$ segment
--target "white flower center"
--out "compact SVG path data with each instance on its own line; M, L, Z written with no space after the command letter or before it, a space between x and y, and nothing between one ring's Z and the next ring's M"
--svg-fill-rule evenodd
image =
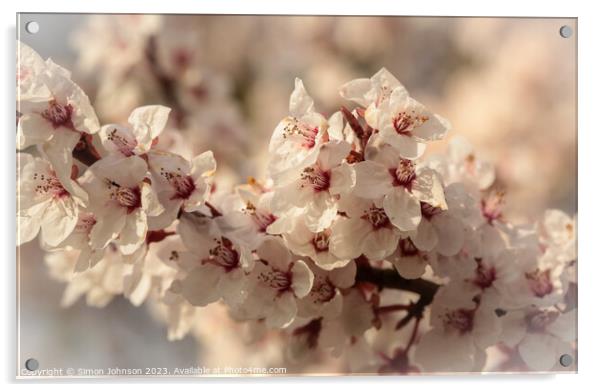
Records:
M302 182L301 187L310 187L316 192L326 191L330 186L330 171L324 171L316 165L310 167L306 167L301 174L301 178Z
M287 121L287 125L284 127L283 136L285 139L289 137L294 136L300 137L301 146L305 148L313 148L316 143L316 138L318 134L318 127L313 127L305 123L300 121L294 117L289 117L284 121Z

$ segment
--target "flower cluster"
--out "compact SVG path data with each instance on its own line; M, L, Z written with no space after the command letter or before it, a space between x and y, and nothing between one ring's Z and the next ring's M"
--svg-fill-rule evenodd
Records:
M503 370L515 367L539 371L553 369L560 355L575 351L576 221L559 210L549 210L539 223L515 226L504 218L504 193L495 186L494 166L480 159L464 139L453 138L445 155L425 155L429 143L445 138L451 124L416 100L393 75L383 68L369 79L356 79L340 87L340 95L351 103L327 118L317 110L302 81L297 78L289 103L289 114L275 128L268 146L268 177L224 190L213 180L216 164L211 150L190 159L162 148L161 131L173 125L168 107L158 105L137 107L125 123L100 125L89 100L64 69L20 43L18 75L18 150L32 148L18 154L18 245L40 236L53 276L69 283L63 301L68 306L83 294L91 306L104 306L116 295L124 295L136 306L148 300L166 309L170 338L180 338L193 328L196 309L219 304L227 308L231 319L254 326L262 336L276 329L286 338L286 360L295 363L311 362L324 353L345 359L347 371L397 373Z

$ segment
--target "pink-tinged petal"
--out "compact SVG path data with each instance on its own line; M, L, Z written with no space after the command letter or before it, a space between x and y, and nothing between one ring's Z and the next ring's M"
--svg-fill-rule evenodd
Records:
M295 298L292 293L286 293L275 299L273 306L270 310L266 318L266 325L271 328L284 328L292 323L297 313L297 306Z
M216 170L216 162L212 151L207 151L193 158L192 163L192 171L191 175L195 180L201 177L208 177L214 174Z
M437 243L437 251L444 256L452 256L458 254L464 244L465 236L465 228L461 221L456 217L450 214L444 212L433 216L432 221L433 225L437 233L438 242Z
M389 257L388 260L392 262L399 275L407 279L418 279L424 274L426 269L427 263L419 254L415 256L405 257Z
M342 163L348 155L351 150L351 145L345 141L334 140L324 144L320 147L320 152L318 158L318 163L321 169L325 170L329 170L338 165Z
M93 227L90 233L90 242L92 247L96 249L101 249L106 247L110 241L116 238L122 230L126 222L126 216L121 208L108 208L102 212L102 219L99 219Z
M167 123L169 114L171 109L167 107L159 105L150 105L148 106L139 107L133 110L128 119L128 121L132 126L132 131L137 142L135 152L139 154L149 151L152 145L153 140L160 135Z
M349 288L355 284L355 280L357 269L356 263L349 263L344 266L333 269L328 273L328 277L331 282L337 287L342 288Z
M428 204L433 207L445 210L448 208L446 201L442 183L439 179L438 175L434 170L427 168L420 168L417 173L417 177L412 186L412 194L416 196L417 199Z
M414 197L403 187L396 187L388 193L387 193L383 201L383 207L392 224L402 231L410 231L415 229L421 221L421 210L419 201Z
M355 187L352 189L354 194L360 197L371 199L382 197L388 193L392 188L393 179L387 168L373 161L364 161L354 164L353 166L355 172L356 180Z
M309 203L306 207L304 213L304 219L309 230L315 233L320 232L328 228L336 218L338 212L336 203L331 199L329 194L322 192L325 195L320 195Z
M554 322L547 327L547 331L565 342L571 342L576 339L577 319L577 310L574 309L565 313L561 313Z
M161 204L151 185L145 182L143 182L140 187L141 193L141 201L142 209L150 216L157 216L164 212L165 210Z
M183 297L191 304L195 306L205 306L220 299L220 293L217 289L222 273L219 268L208 265L208 266L196 268L189 272L186 276L180 283L180 291Z
M362 245L364 255L371 260L381 260L392 254L396 249L399 239L399 233L392 229L381 229L372 232L367 236Z
M118 238L118 242L120 246L120 251L125 255L129 255L137 251L143 243L145 239L147 231L147 215L142 211L138 210L126 216L126 222Z
M529 333L518 346L518 350L522 359L523 359L529 368L536 371L548 371L553 368L558 360L557 351L557 347L560 343L557 337L543 333Z
M292 273L292 282L291 287L294 293L297 298L302 298L306 296L310 291L313 285L314 277L313 273L305 263L305 262L299 260L295 262L291 271Z
M99 180L109 179L115 182L120 186L129 188L138 186L140 182L144 179L147 173L148 169L146 162L141 158L137 156L126 157L112 156L108 156L94 163L89 169Z
M281 271L287 271L291 260L291 255L281 238L268 236L263 241L256 251L257 255L260 259L268 262L272 267L280 270Z
M522 341L526 335L527 329L526 315L524 311L520 310L509 311L501 318L502 330L499 340L503 343L512 348L514 347Z
M56 175L65 188L78 203L83 206L88 203L88 195L78 184L71 180L71 176L73 163L72 153L73 149L78 142L80 137L79 133L62 129L58 132L56 132L51 140L43 145L43 150L50 161Z
M328 120L328 127L327 132L330 140L344 140L345 138L343 131L345 126L342 113L339 111L333 114Z
M330 250L338 257L342 259L351 259L359 257L363 251L362 243L372 229L371 225L365 223L360 219L353 219L341 218L336 220L332 228L332 234L330 238Z
M44 143L52 138L54 131L51 123L36 113L29 113L21 116L18 123L17 130L17 149L24 149L33 145Z
M41 225L42 239L45 244L52 246L57 246L71 234L77 223L78 219L78 213L77 208L72 200L68 199L65 201L61 200L50 203L42 218Z
M371 102L371 98L368 94L372 88L372 83L370 79L366 78L356 79L346 83L339 90L340 95L345 99L355 102L364 107L367 107Z
M217 290L223 298L226 304L231 307L235 307L242 304L248 294L244 286L245 284L245 272L241 269L237 269L222 275L218 284Z
M180 236L186 248L201 256L208 256L209 249L215 247L214 239L218 239L221 237L221 233L216 223L213 219L202 216L198 216L186 213L185 213L180 216L177 228L177 232Z
M416 348L415 357L416 362L427 372L468 372L473 370L475 351L475 347L472 343L469 334L462 337L450 336L436 329L428 332L421 338Z
M436 230L434 226L430 221L426 219L422 219L415 232L411 233L410 237L415 246L419 249L423 251L428 252L434 249L438 242L439 238Z
M314 101L308 94L301 79L297 78L295 80L295 88L290 97L289 106L289 111L293 116L297 117L301 117L310 112L313 112L314 108Z
M425 123L415 128L412 132L415 137L421 140L429 141L442 139L449 131L451 127L447 120L435 114L429 113L429 119Z
M32 216L17 216L17 225L18 229L17 240L17 246L19 246L30 241L36 237L40 229L40 217L38 216L30 217Z
M388 127L381 131L379 138L384 142L387 143L397 150L402 157L412 160L418 158L424 154L427 145L418 141L411 136L399 134L391 127Z
M329 190L330 194L334 195L338 195L349 192L355 187L356 181L356 173L351 165L344 163L337 167L331 170L330 177L330 186Z

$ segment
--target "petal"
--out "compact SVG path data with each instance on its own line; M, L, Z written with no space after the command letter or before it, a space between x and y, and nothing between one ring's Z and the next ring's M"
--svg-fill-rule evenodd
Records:
M302 298L306 296L310 291L313 285L314 276L312 272L306 264L303 261L299 260L294 263L292 270L292 283L291 287L294 293L297 298Z
M518 348L520 355L530 369L537 371L548 371L553 368L557 361L557 350L556 348L559 342L556 337L543 333L529 333L519 345Z
M427 263L423 258L419 256L405 257L390 257L389 259L393 264L398 273L403 277L407 279L418 279L424 274L426 269Z
M30 241L36 237L40 229L40 217L36 216L32 217L28 216L17 216L17 225L18 229L17 240L17 246L19 246Z
M366 78L362 78L353 80L343 85L339 90L340 95L345 99L355 102L364 107L368 106L372 103L368 94L372 87L372 83L370 79Z
M423 124L415 128L412 132L415 137L421 140L429 141L442 139L449 131L451 127L450 126L449 121L435 114L429 114L429 119Z
M140 187L141 189L141 204L144 211L150 216L157 216L164 212L165 210L151 186L149 183L143 182Z
M105 248L110 241L119 235L126 223L126 216L122 210L123 209L112 208L108 208L101 213L102 219L97 220L90 233L91 246L96 249L100 249Z
M371 260L381 260L392 254L396 249L399 239L399 233L393 229L378 229L380 230L373 231L366 237L362 245L363 247L363 252L366 257Z
M134 109L128 119L128 121L133 127L132 131L135 136L137 143L135 150L138 154L144 153L150 150L153 140L158 137L165 127L171 109L160 105L150 105Z
M369 232L371 232L372 227L361 219L355 219L339 218L333 225L329 244L331 252L341 259L351 259L359 257L363 251L362 245Z
M460 220L454 216L443 211L442 213L435 215L432 220L433 225L437 234L438 241L437 244L437 249L439 253L445 256L452 256L459 253L464 244L465 234L464 226Z
M297 306L295 298L291 293L285 293L274 301L274 306L270 310L266 318L266 326L273 328L285 328L293 321L297 313Z
M205 306L216 301L220 298L220 294L217 288L221 275L219 268L209 266L205 267L201 267L191 270L181 282L181 294L189 303L195 306Z
M472 370L474 361L475 348L469 338L447 336L440 331L435 329L428 332L421 338L415 352L415 360L427 372L468 372Z
M351 150L351 145L345 141L335 140L322 145L320 148L320 152L318 158L318 163L320 167L324 170L329 170L338 165L346 158Z
M439 238L434 226L430 221L426 219L422 219L415 232L411 233L410 237L415 246L419 249L423 251L428 252L434 249L438 242Z
M57 246L70 235L78 221L77 208L72 200L66 202L60 201L55 201L49 205L45 212L41 222L42 239L45 244L52 246Z
M356 180L355 187L352 189L354 194L360 197L371 199L382 197L388 193L392 187L392 179L391 175L385 167L373 161L362 161L352 166L355 172Z
M398 151L401 156L407 159L416 159L423 155L426 148L425 144L417 141L416 139L411 136L398 134L391 126L386 128L381 131L380 137L384 142L389 144Z
M350 191L355 187L356 181L356 173L351 165L346 163L342 163L341 165L331 170L330 181L330 186L329 191L332 195L336 195L346 193Z
M207 177L213 175L216 170L216 162L212 151L207 151L193 158L192 163L192 176L195 180L200 176Z
M403 187L395 187L391 192L387 193L383 201L383 207L392 224L402 231L410 231L416 229L421 221L421 209L419 201L414 197Z
M433 170L429 168L420 168L417 172L417 176L412 186L412 193L421 201L425 202L434 207L446 210L448 207L445 198L443 187L437 173Z
M17 129L17 149L23 149L36 144L40 144L49 140L50 140L54 132L54 129L50 123L39 115L35 113L30 113L20 116Z
M125 255L129 255L135 252L142 244L146 238L147 228L147 219L146 214L142 211L138 210L128 215L127 215L125 224L119 235L118 240L120 247L120 251Z
M284 271L288 269L291 259L291 255L281 238L277 237L267 236L256 251L258 257L262 260L266 261L274 268Z
M312 98L308 95L306 91L303 83L301 79L297 78L295 80L295 88L290 97L289 106L289 110L290 114L296 117L301 117L307 113L314 111L314 102Z

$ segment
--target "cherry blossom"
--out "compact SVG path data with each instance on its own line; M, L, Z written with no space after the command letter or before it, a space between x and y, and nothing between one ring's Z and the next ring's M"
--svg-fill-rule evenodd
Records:
M20 43L17 82L18 120L17 149L36 147L18 155L18 246L40 236L51 277L66 283L61 305L71 306L83 296L89 306L104 307L116 296L126 297L133 306L146 305L166 326L169 341L190 336L209 343L211 353L225 347L260 366L285 363L302 372L329 361L345 371L375 374L484 371L508 358L512 366L537 371L554 369L560 355L575 353L577 218L559 210L547 210L538 221L514 221L504 208L506 188L495 177L494 166L462 137L451 138L444 155L424 154L429 143L443 138L451 128L448 122L411 97L403 85L384 67L371 77L352 80L338 90L347 103L330 116L319 112L299 78L289 100L289 114L274 129L266 153L257 160L249 155L261 142L245 134L246 122L232 99L231 80L204 67L207 60L193 49L205 31L189 25L160 24L163 18L123 17L117 25L123 29L102 39L111 54L130 52L128 58L105 59L86 52L82 66L103 74L96 107L108 123L101 127L86 94L72 81L69 72ZM171 107L150 104L134 77L148 82L150 96ZM100 17L78 41L78 45L107 24ZM316 89L318 101L325 102L330 84Z
M253 318L265 318L267 326L276 327L285 327L293 321L297 313L297 300L308 295L312 289L314 276L307 264L301 260L295 260L286 247L281 239L274 237L267 237L258 248L256 253L258 258L250 275L249 295L242 306Z
M342 162L351 150L348 143L341 141L331 141L320 147L316 162L312 162L298 172L291 175L288 182L275 186L271 206L275 214L282 214L294 207L300 208L306 224L309 229L314 232L319 232L329 227L337 214L336 196L346 192L354 183L354 173L348 164Z
M176 293L180 293L192 304L196 306L205 306L222 298L230 305L240 304L244 300L246 293L246 275L253 267L251 252L247 249L236 244L221 231L218 223L210 218L184 215L178 226L178 231L188 252L180 252L176 251L170 257L175 258L172 262L185 272L184 278L175 282L172 286L171 290Z
M383 207L390 219L392 224L404 232L417 229L423 215L428 220L447 208L442 185L435 171L422 166L417 166L415 162L400 157L395 149L385 145L375 155L374 160L368 160L355 164L356 182L353 192L360 197L377 199L383 197Z
M90 196L90 210L103 219L98 219L90 234L91 244L95 249L105 248L110 241L115 240L122 252L127 255L134 253L144 242L148 228L148 218L161 214L164 210L147 179L147 165L144 160L136 156L125 157L109 156L98 161L88 168L82 180L82 185L87 191Z
M164 129L168 120L168 116L171 109L158 105L152 105L137 108L133 110L128 119L129 126L122 126L115 124L108 124L101 127L99 134L104 148L110 153L119 154L126 157L147 153L151 148L154 142Z
M18 156L18 202L17 215L19 230L17 244L22 244L35 238L41 229L42 241L49 246L57 246L71 234L77 225L79 208L84 206L87 201L87 194L74 180L61 181L51 164L43 159L22 152Z
M99 122L87 96L71 79L71 73L50 60L43 61L39 55L26 45L19 42L18 53L19 60L17 96L18 123L17 132L17 149L24 149L33 145L40 145L56 169L61 179L68 178L71 170L72 157L71 153L83 135L96 133L99 129Z

